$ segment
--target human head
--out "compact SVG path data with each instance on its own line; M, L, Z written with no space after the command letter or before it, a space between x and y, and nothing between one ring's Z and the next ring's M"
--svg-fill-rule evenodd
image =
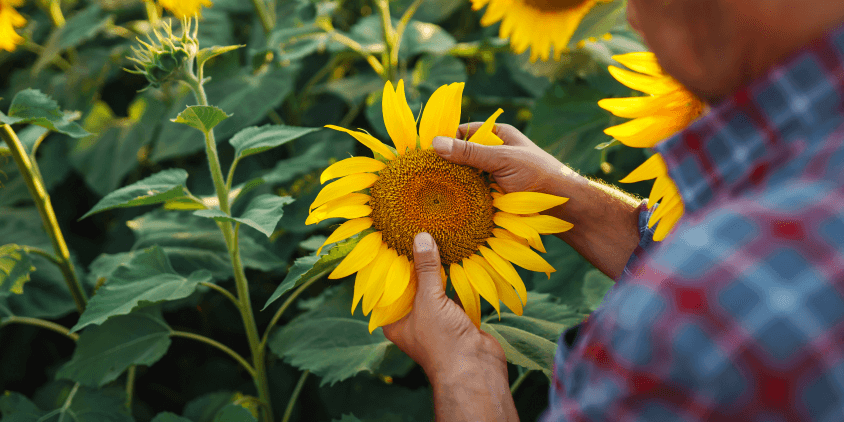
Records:
M821 36L828 30L844 22L844 0L628 0L628 19L632 27L642 34L650 50L654 52L663 68L693 92L709 102L715 102L735 91L805 44Z

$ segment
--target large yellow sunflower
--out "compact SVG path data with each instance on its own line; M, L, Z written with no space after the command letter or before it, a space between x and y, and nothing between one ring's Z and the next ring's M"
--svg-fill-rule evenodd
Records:
M323 246L361 233L359 243L328 277L335 280L356 273L352 313L362 299L364 315L371 313L369 330L401 320L411 309L417 286L413 261L412 246L415 235L423 231L430 233L439 246L444 286L446 269L467 314L476 326L480 326L480 297L485 298L500 313L499 300L519 316L527 298L525 286L511 262L524 268L549 274L556 270L530 248L545 252L539 235L562 232L573 227L569 222L537 213L566 202L567 198L532 192L505 193L481 171L449 162L439 157L431 147L434 136L455 136L459 122L463 83L442 86L433 93L422 114L419 130L405 98L403 81L399 81L395 91L389 80L385 86L382 100L385 125L396 149L392 149L369 134L330 125L325 127L348 133L374 152L375 158L353 157L332 164L321 174L321 182L340 178L322 189L312 204L306 224L314 224L329 218L348 218L328 237ZM495 119L503 112L499 108L468 141L486 145L499 145L503 143L493 132Z
M475 11L487 5L487 9L481 20L482 26L489 26L501 20L499 34L500 38L509 38L511 46L518 55L531 48L531 62L540 57L543 61L548 60L552 47L557 61L566 49L571 37L584 17L597 2L607 2L613 0L472 0L472 6Z
M158 0L160 5L172 13L177 17L181 19L186 18L192 18L196 15L201 15L201 7L212 7L213 5L212 0Z
M627 146L639 148L649 148L685 128L701 114L704 108L703 102L670 76L664 73L653 54L648 52L639 52L613 56L614 59L632 70L625 70L610 65L609 72L620 82L630 88L650 95L640 97L604 99L598 102L599 106L609 111L616 116L635 119L628 122L608 128L604 132ZM649 198L649 208L660 201L661 205L649 220L648 224L651 228L657 221L662 220L654 235L654 240L663 240L667 234L684 213L684 205L675 184L668 174L663 158L657 153L619 182L630 183L652 179L656 179Z
M0 49L11 52L15 50L17 45L21 44L25 40L16 32L15 28L24 26L27 20L17 12L15 8L22 6L24 0L0 0Z

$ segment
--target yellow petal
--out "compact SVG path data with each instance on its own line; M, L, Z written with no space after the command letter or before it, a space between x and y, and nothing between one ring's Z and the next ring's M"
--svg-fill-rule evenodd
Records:
M517 315L522 315L523 309L521 301L514 289L489 263L486 259L478 255L473 254L468 258L470 259L483 267L490 276L494 283L499 298L511 311Z
M500 316L500 305L498 295L493 281L491 277L482 266L468 258L464 258L462 264L468 279L474 289L492 305Z
M373 221L371 218L365 217L363 218L358 218L347 221L340 225L326 240L320 247L317 252L318 256L324 246L333 243L346 239L372 226Z
M540 212L562 204L568 201L568 198L543 193L533 192L513 192L502 196L493 200L493 205L500 210L513 214L527 214Z
M670 93L658 96L650 96L623 98L613 98L603 99L598 102L599 106L604 109L619 117L630 118L635 118L657 114L662 114L679 115L696 113L696 108L690 106L690 101L697 101L687 91L681 90L677 90Z
M664 161L659 153L656 153L649 158L627 176L619 181L622 183L632 183L656 178L661 175L667 174L667 169Z
M409 283L411 271L411 266L407 258L403 255L399 255L397 259L395 259L387 273L386 282L384 293L378 302L377 306L389 306L401 296L407 288Z
M333 125L327 125L324 127L350 134L352 136L362 144L370 149L375 153L381 155L387 159L391 160L396 158L395 154L384 144L380 141L367 133L353 131Z
M492 250L484 246L480 246L479 250L483 256L487 261L510 285L516 289L522 302L526 304L527 294L525 285L518 273L511 263Z
M624 85L632 89L654 95L662 95L683 87L669 76L660 77L656 77L642 74L623 69L613 66L609 66L609 71L614 78Z
M368 215L372 208L368 210L360 207L371 200L370 195L359 193L351 193L329 201L310 212L309 216L306 220L306 225L314 224L329 218L356 218Z
M382 236L380 232L374 232L363 237L349 254L341 262L328 277L330 279L337 279L345 277L361 269L373 261L382 243Z
M387 274L394 261L399 257L396 251L388 247L385 252L379 255L378 260L373 263L373 268L368 285L363 298L363 306L364 314L367 315L377 304L383 295L387 281Z
M494 223L500 226L518 236L525 238L531 246L544 252L545 252L538 232L528 225L523 222L515 215L503 212L498 212L494 214L493 219Z
M535 230L540 234L551 234L563 232L569 230L573 227L572 223L563 220L552 216L544 215L534 215L536 216L518 217L520 220Z
M667 194L664 199L653 213L650 218L648 223L648 227L651 227L658 221L670 212L674 207L679 206L682 202L679 194Z
M492 229L492 233L495 237L513 240L526 246L529 245L528 241L524 238L518 236L512 233L507 230L496 227Z
M380 255L386 251L387 245L382 243L376 253L376 258L369 264L357 272L354 285L353 299L351 313L353 314L365 291L367 291L374 264Z
M656 241L662 241L676 224L684 213L684 206L681 201L668 215L661 219L653 238Z
M489 145L493 146L498 145L502 145L503 141L496 135L493 132L495 121L499 115L503 113L503 110L499 108L494 114L490 116L476 132L472 136L468 141L484 145Z
M437 136L443 136L454 137L457 131L459 124L462 91L464 83L456 83L449 85L445 85L437 89L431 96L425 107L421 118L419 131L420 147L422 149L430 148L433 138Z
M358 156L348 158L337 162L331 165L321 174L320 183L323 184L328 180L353 174L360 173L367 173L380 171L387 166L384 163L369 157Z
M619 125L613 126L605 129L604 133L615 138L624 145L636 148L650 148L673 135L686 127L689 121L681 116L652 115L638 118Z
M384 88L382 100L382 112L386 128L399 154L404 155L406 148L415 149L417 134L415 120L405 97L403 80L399 80L396 91L393 91L393 87L391 82L387 81Z
M648 208L651 208L668 193L670 192L671 185L671 180L667 175L663 175L659 177L658 176L651 190L648 201Z
M635 52L625 54L612 56L613 59L632 70L636 72L642 73L653 76L664 76L664 73L656 58L655 54L648 52Z
M332 200L336 199L353 192L362 190L370 187L378 180L379 176L371 173L363 173L346 176L325 186L319 193L314 201L310 206L309 211Z
M401 319L409 313L412 309L415 296L418 284L417 277L412 271L409 283L407 287L399 298L391 306L378 306L373 309L369 324L369 330L371 334L375 328L391 324Z
M488 238L487 241L491 248L495 252L505 259L528 270L549 273L557 271L540 256L529 248L517 242L508 239L492 238Z
M453 286L463 306L465 312L476 327L480 328L480 307L475 298L475 292L472 287L463 268L458 263L452 263L450 267L450 273Z

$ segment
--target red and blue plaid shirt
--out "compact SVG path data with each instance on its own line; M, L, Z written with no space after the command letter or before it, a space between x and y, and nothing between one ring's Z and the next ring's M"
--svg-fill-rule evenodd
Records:
M657 146L683 198L686 213L667 240L651 243L652 230L643 230L642 242L621 277L586 323L560 337L549 404L542 421L844 421L844 29L843 25L821 40L809 45L682 132ZM649 214L646 210L639 215L642 228Z

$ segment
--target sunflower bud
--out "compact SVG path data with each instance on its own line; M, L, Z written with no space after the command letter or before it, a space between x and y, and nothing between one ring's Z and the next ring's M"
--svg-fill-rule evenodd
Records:
M192 19L183 19L184 33L178 37L173 34L170 24L165 22L162 35L158 30L152 30L155 37L149 36L147 43L139 39L140 47L132 47L135 56L128 58L136 63L135 70L125 69L127 72L144 75L152 87L158 87L165 82L178 77L181 70L193 71L193 63L198 51L197 26L191 31Z

